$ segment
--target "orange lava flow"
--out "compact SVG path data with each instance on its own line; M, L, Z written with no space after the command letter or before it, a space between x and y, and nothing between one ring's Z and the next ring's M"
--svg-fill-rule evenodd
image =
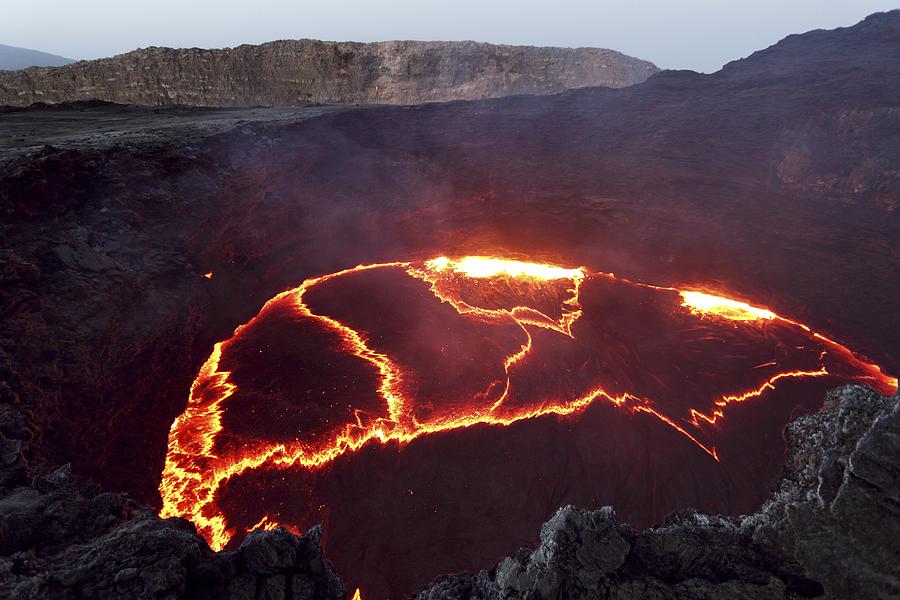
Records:
M728 405L758 398L784 379L828 376L824 358L829 351L841 356L881 390L896 390L898 380L883 373L878 366L858 359L849 349L804 325L749 304L695 290L681 290L638 284L681 296L684 313L699 319L725 319L743 327L762 327L773 321L802 331L825 347L817 370L778 371L753 388L723 395L713 401L714 409L706 413L691 408L690 419L668 415L651 399L629 392L615 392L599 387L573 398L548 399L537 405L510 406L510 373L532 353L535 331L543 330L574 339L573 328L582 316L581 290L587 277L616 277L610 274L591 274L586 269L476 256L455 259L442 257L423 262L403 262L363 265L304 281L299 287L280 293L262 308L260 315L276 303L290 302L298 318L309 319L336 335L344 352L366 362L378 377L377 395L384 408L384 416L372 418L357 410L355 420L339 426L327 440L315 442L296 440L276 443L258 442L217 454L216 442L223 429L223 412L236 389L231 372L222 368L222 357L232 343L254 320L237 328L232 338L216 344L193 384L185 411L171 425L165 464L159 489L163 500L161 517L182 516L191 520L213 549L222 549L239 530L229 524L216 503L217 493L231 478L264 465L273 469L299 468L314 471L370 443L407 443L421 436L480 424L502 426L547 415L570 415L582 411L599 399L632 413L649 415L678 433L718 461L716 448L699 440L699 428L712 426L725 417ZM398 269L426 285L435 298L469 319L518 327L524 334L524 343L502 360L506 380L495 382L499 394L494 402L474 403L464 411L455 410L420 419L404 383L410 376L392 355L379 351L367 335L332 317L313 312L304 296L316 286L353 274L387 268ZM465 301L459 287L475 281L511 281L535 288L553 285L562 298L559 315L521 304L485 307ZM276 527L276 523L267 515L250 529ZM778 368L776 360L757 366ZM490 389L481 394L487 399Z

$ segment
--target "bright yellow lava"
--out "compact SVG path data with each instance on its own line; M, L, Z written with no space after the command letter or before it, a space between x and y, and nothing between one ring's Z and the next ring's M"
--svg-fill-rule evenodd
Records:
M445 257L440 257L426 262L427 267L436 271L444 271L448 268L472 278L486 278L504 275L515 277L528 277L544 280L569 279L579 279L584 278L585 274L581 268L570 269L551 265L479 256L468 256L455 260Z
M698 315L709 314L732 320L743 321L768 320L775 319L777 315L768 310L752 306L746 303L722 297L695 291L681 291L682 305L686 307L693 313Z

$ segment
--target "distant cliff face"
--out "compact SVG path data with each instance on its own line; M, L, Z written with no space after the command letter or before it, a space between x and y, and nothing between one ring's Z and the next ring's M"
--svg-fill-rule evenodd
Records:
M373 43L339 43L310 40L295 40L218 50L194 49L147 48L106 59L81 62L59 68L38 68L0 73L0 105L24 105L94 99L139 105L252 106L290 106L311 103L363 103L408 104L465 99L477 99L519 94L550 94L587 86L622 87L642 82L658 70L653 64L607 49L585 48L572 49L495 45L471 42L425 42L397 41Z

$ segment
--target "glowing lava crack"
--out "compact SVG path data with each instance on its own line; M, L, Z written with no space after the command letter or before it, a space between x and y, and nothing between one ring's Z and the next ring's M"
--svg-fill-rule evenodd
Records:
M731 405L762 398L782 382L826 378L835 383L861 381L884 393L893 393L898 382L838 343L804 325L749 304L706 293L632 282L603 273L487 257L439 258L421 263L401 262L360 266L306 281L270 300L255 318L236 329L232 338L216 344L193 384L186 409L172 425L160 490L163 501L162 516L183 516L192 520L213 548L220 549L250 523L269 528L279 521L264 510L241 527L230 523L218 497L231 479L256 469L299 470L311 474L369 443L405 444L421 436L481 424L503 426L548 415L572 415L601 399L630 414L651 416L717 461L716 429Z

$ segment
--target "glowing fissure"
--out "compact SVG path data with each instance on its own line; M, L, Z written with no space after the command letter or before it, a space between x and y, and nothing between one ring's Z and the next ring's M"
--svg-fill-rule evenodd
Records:
M542 328L574 339L573 327L582 316L581 288L589 274L584 268L569 268L490 257L436 258L422 263L398 262L359 266L305 281L298 287L281 293L265 305L259 314L275 303L290 299L300 317L312 319L338 335L345 351L369 364L379 378L377 393L386 410L387 417L371 418L357 410L355 422L344 424L331 439L320 443L290 442L244 445L219 457L214 452L217 437L222 431L222 417L226 402L235 392L236 386L230 381L231 373L220 368L223 352L254 320L237 328L232 339L217 343L193 384L186 409L173 423L160 488L163 504L161 516L183 516L190 519L214 549L222 549L236 533L215 503L220 487L232 477L259 467L318 469L372 441L405 444L421 436L480 424L500 426L548 415L564 416L580 412L599 399L633 413L650 415L683 436L718 462L717 448L702 442L687 429L715 426L725 415L726 406L760 397L783 379L811 378L829 375L824 361L829 349L839 354L883 390L896 389L897 380L884 374L878 366L858 359L847 348L804 325L749 304L695 290L686 290L633 283L637 285L680 295L684 309L696 317L732 320L736 326L761 326L774 321L802 330L829 348L821 353L819 369L784 371L766 378L758 387L717 397L710 413L691 408L689 420L665 414L652 400L629 392L612 393L601 386L575 398L545 401L535 406L507 407L512 370L533 351L533 337L528 327ZM366 335L329 316L313 313L303 297L314 286L355 273L386 268L402 269L411 277L427 283L431 293L461 315L491 323L512 323L524 332L525 342L502 361L506 380L494 381L481 395L487 399L493 386L503 386L497 401L471 406L465 414L443 414L420 421L414 414L414 399L405 397L402 385L406 374L393 358L372 348ZM559 283L567 285L558 319L532 307L484 308L472 305L454 292L458 278L469 279ZM275 527L277 521L266 515L250 529ZM769 361L757 367L777 367L777 361ZM597 273L590 275L617 279L613 274Z

